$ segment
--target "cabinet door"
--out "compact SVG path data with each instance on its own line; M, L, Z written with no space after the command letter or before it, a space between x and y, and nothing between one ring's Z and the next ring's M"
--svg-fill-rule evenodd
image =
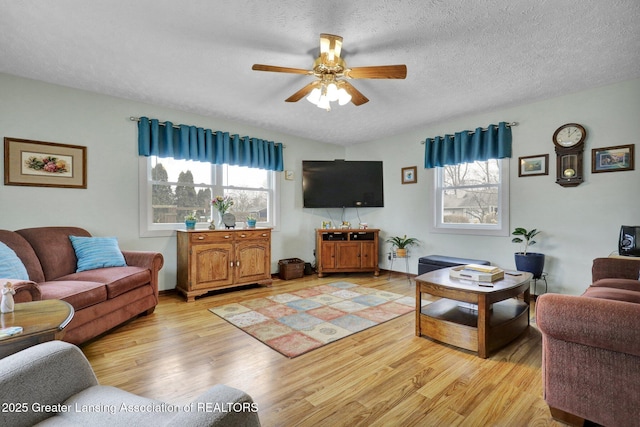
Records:
M376 247L376 242L372 241L365 242L361 242L361 255L360 259L362 268L375 268L378 263Z
M191 278L190 289L206 289L219 287L229 285L233 283L233 268L234 264L232 243L220 243L216 244L209 244L193 245L191 249Z
M332 269L336 267L336 244L333 242L321 242L321 254L319 262L323 269Z
M361 258L360 250L361 246L360 242L341 242L336 245L336 250L337 268L343 269L346 268L356 268L356 269L360 268L361 264L360 258Z
M264 240L254 241L240 241L236 245L236 284L251 283L271 278L270 263L270 246L269 241Z

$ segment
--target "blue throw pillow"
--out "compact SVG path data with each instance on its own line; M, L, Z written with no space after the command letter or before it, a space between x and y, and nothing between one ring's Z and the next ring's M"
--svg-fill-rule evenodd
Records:
M116 237L91 237L69 236L77 258L77 272L106 267L112 267L127 266L123 255L119 248Z
M0 277L23 280L29 280L29 277L26 268L15 252L4 243L0 242Z

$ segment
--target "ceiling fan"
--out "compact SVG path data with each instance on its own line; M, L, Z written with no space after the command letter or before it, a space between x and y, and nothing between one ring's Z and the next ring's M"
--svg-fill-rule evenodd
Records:
M296 102L306 96L308 100L323 109L330 110L330 102L337 101L340 105L344 105L351 101L356 107L370 101L345 79L405 79L407 71L406 65L394 65L348 68L343 58L340 57L343 38L336 35L320 34L320 56L314 61L313 68L309 70L260 64L254 64L251 70L299 74L314 75L317 79L305 86L284 101L289 102Z

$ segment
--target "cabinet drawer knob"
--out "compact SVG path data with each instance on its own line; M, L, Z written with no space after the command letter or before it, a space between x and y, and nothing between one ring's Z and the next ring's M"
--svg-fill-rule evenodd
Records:
M246 238L246 234L241 234L240 237L244 238L245 236Z
M198 240L204 240L204 236L198 236Z
M224 238L226 239L228 239L232 236L228 235L225 235Z
M267 237L267 235L268 234L264 233L263 232L262 237Z

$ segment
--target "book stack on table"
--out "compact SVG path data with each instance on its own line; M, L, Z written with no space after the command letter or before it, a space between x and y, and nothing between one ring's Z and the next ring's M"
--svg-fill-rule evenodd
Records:
M462 265L464 266L452 267L450 270L450 277L484 282L493 282L504 278L504 271L498 267L485 265L474 264Z

